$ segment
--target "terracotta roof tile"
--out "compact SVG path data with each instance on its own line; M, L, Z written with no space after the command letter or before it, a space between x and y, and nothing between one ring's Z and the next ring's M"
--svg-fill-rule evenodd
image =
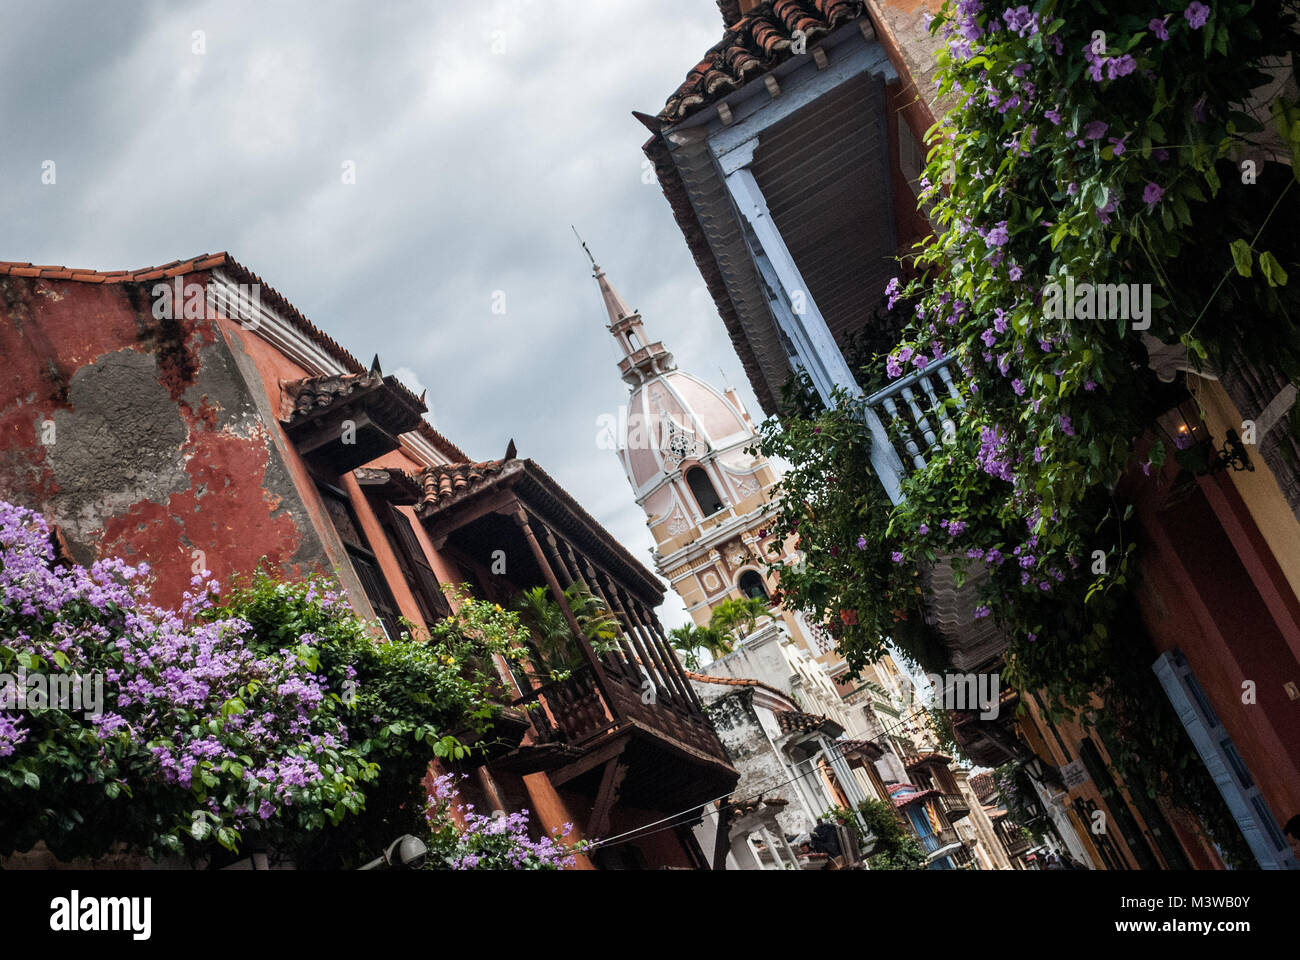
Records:
M917 786L910 784L893 784L887 788L895 807L902 807L940 793L933 789L918 790Z
M725 685L761 688L780 697L790 703L790 696L774 686L755 679L727 677L718 677L690 671L684 671L687 678L698 682Z
M828 718L824 716L814 715L795 710L777 711L776 718L782 734L812 732L826 723Z
M951 757L937 752L928 752L907 759L905 763L905 768L909 771L926 763L931 762L937 762L946 764L951 762Z
M41 271L51 271L49 279L68 279L76 282L97 283L136 283L158 278L180 276L221 267L231 272L239 282L256 284L261 290L263 300L337 362L352 373L363 374L368 371L356 358L314 324L276 290L233 258L229 253L222 251L135 270L90 270L53 265L35 266L29 262L0 261L0 276L34 277L43 275ZM415 430L444 455L453 460L468 460L466 454L422 418Z
M500 473L507 461L502 459L483 462L464 462L441 465L425 469L417 477L423 492L422 503L427 508L463 493L470 493L483 482Z
M686 79L669 98L658 118L668 122L676 122L731 91L739 88L790 57L794 32L801 29L809 42L815 40L863 12L862 0L775 0L763 4L728 26L724 36L687 75Z
M975 794L981 801L985 801L997 793L997 786L991 773L981 773L969 778L968 782Z

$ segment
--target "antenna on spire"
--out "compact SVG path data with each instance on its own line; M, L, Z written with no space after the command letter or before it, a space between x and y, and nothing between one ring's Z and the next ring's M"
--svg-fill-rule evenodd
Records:
M582 247L584 251L587 255L594 269L599 271L599 268L594 259L587 245L578 233L575 226L571 224L571 228Z

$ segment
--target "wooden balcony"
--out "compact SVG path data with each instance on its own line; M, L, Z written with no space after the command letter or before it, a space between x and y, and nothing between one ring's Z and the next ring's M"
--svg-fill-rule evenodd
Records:
M1018 825L1002 817L994 821L994 829L1008 857L1014 860L1018 859L1028 852L1032 845L1032 841Z
M938 800L940 806L951 822L967 817L970 812L970 804L961 793L940 793Z
M962 842L954 828L946 827L936 833L918 835L923 848L930 858L934 859L941 855L947 855L957 848Z
M436 548L446 548L468 568L492 572L478 576L485 598L507 606L520 591L542 584L567 619L579 664L562 680L547 683L535 674L516 676L520 689L514 705L527 711L532 730L521 745L493 765L518 773L546 772L552 784L596 796L588 835L599 835L608 825L608 812L615 799L645 810L681 810L727 793L739 778L655 615L664 593L660 584L533 462L508 456L500 461L432 468L420 478L426 497L418 511ZM596 655L568 604L564 589L580 580L618 622L619 634L614 650Z

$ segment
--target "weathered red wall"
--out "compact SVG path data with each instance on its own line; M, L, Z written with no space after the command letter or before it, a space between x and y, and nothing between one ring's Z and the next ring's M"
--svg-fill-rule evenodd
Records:
M177 604L199 559L220 579L254 568L263 556L295 576L320 563L321 543L301 517L301 503L215 323L208 320L156 320L151 313L150 284L109 284L32 278L0 277L0 350L9 372L0 388L0 497L43 512L60 526L78 562L112 555L154 566L156 601ZM54 444L42 444L42 424L54 421Z

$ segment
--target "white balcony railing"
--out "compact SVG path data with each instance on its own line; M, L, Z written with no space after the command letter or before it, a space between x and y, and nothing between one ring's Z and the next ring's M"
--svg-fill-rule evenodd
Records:
M873 463L892 502L898 504L904 500L900 485L903 478L916 470L924 468L932 449L954 435L953 408L961 409L964 405L950 372L951 359L945 358L901 378L861 401L862 413L871 435L873 446Z

